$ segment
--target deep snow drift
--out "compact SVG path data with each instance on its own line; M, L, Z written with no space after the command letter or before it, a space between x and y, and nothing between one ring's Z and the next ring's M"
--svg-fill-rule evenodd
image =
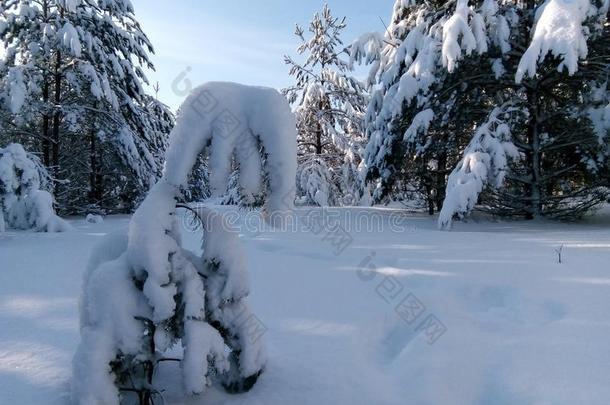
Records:
M184 401L180 386L180 372L175 364L163 364L154 381L163 382L167 404L406 404L594 404L608 404L609 394L610 353L608 349L610 293L610 215L600 216L587 223L567 225L534 222L478 223L456 223L452 232L437 232L434 218L391 216L389 210L335 209L330 217L342 227L309 226L294 232L256 231L257 217L229 210L233 223L243 224L241 238L247 250L252 291L249 303L263 324L268 350L268 368L251 392L232 396L215 386L203 397ZM63 234L42 234L10 231L0 238L0 404L66 404L69 397L70 361L78 342L77 298L91 247L107 233L127 228L128 217L111 217L96 225L81 219L70 221L77 231ZM183 241L190 250L199 248L201 232L189 230L189 221L184 221ZM301 222L310 224L308 210L299 210ZM558 264L556 249L563 245L562 264ZM350 230L343 240L334 233L340 229ZM366 221L375 229L364 233Z

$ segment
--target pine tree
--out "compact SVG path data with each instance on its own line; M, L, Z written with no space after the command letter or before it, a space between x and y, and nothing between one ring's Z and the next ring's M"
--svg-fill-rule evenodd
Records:
M163 144L173 120L169 109L146 95L142 87L146 80L142 68L153 68L148 56L153 48L134 17L134 10L129 1L115 0L101 2L90 0L45 0L38 2L23 0L6 0L1 2L3 12L0 18L0 37L6 50L0 69L0 97L8 107L2 115L2 139L18 140L40 156L53 175L56 196L63 211L76 212L96 207L105 210L129 210L160 174Z
M304 57L304 63L299 63L289 56L285 57L286 64L290 66L290 74L296 81L295 85L283 91L294 106L297 117L298 139L300 162L308 167L300 172L301 174L318 173L318 180L333 181L333 184L319 185L328 191L336 188L341 193L356 193L355 199L359 200L365 192L359 175L354 176L361 162L362 148L364 141L363 116L368 101L363 85L351 75L348 63L341 57L348 56L340 36L346 27L346 20L333 17L329 8L326 4L321 13L316 13L309 26L310 37L306 38L305 30L297 24L295 34L302 42L296 52ZM341 203L341 195L329 195L323 200L335 204ZM297 184L316 183L302 178ZM301 189L301 194L310 196L312 191ZM350 176L343 178L342 166ZM310 198L309 202L315 204L321 203Z
M463 216L479 202L493 213L531 218L542 216L559 218L580 215L604 199L602 190L607 138L605 129L594 132L591 109L604 103L594 95L606 93L609 55L602 49L608 40L607 1L564 2L549 0L538 7L535 2L499 1L490 0L434 2L413 0L396 2L392 23L385 36L367 35L354 44L351 53L355 61L374 62L370 81L380 87L369 107L367 118L370 139L366 155L369 179L377 181L376 200L391 196L397 182L405 181L423 186L431 213L443 203L442 226L447 226L454 215ZM553 24L566 27L569 36L550 28ZM449 182L444 196L446 178Z

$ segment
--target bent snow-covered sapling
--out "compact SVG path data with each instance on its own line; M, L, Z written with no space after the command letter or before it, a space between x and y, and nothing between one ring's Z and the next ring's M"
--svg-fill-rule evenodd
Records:
M265 211L271 215L284 214L293 207L296 166L296 125L287 101L275 90L228 83L209 83L195 90L183 104L176 126L171 135L163 177L151 190L131 220L128 233L109 235L94 251L85 275L81 304L81 342L74 358L73 399L78 404L119 404L121 400L136 399L141 404L150 404L158 394L153 379L155 367L163 360L180 360L184 390L188 394L201 394L213 381L218 381L230 392L241 392L250 389L266 366L265 351L261 336L264 329L247 304L249 289L245 257L238 237L219 214L208 208L195 208L203 226L203 252L200 256L182 248L177 210L177 201L199 154L209 154L211 187L217 193L224 193L233 160L239 165L241 186L254 195L265 194ZM181 359L166 358L164 354L179 344L183 347ZM247 150L239 145L261 145Z

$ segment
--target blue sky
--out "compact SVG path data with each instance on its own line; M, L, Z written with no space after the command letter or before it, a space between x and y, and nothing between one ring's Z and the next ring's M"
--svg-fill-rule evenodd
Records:
M189 87L209 81L220 80L267 86L279 88L287 86L291 81L282 56L286 54L294 55L299 40L293 35L295 22L306 26L315 12L322 9L324 1L310 1L268 0L259 1L197 0L132 0L137 18L155 47L155 53L152 57L157 72L147 72L152 85L157 82L160 86L159 99L174 109L178 107L185 96ZM392 11L393 0L331 0L327 2L335 16L346 16L348 24L344 37L345 43L351 43L360 33L384 30L380 17L387 23Z

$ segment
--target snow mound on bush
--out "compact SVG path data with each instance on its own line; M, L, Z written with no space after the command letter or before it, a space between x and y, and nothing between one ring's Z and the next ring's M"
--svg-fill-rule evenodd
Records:
M0 224L0 229L7 227L15 229L26 230L32 229L38 232L64 232L73 229L67 222L56 215L53 205L54 201L53 196L48 192L40 189L42 184L50 177L37 157L27 153L21 144L11 144L4 148L0 148L0 216L2 220Z

